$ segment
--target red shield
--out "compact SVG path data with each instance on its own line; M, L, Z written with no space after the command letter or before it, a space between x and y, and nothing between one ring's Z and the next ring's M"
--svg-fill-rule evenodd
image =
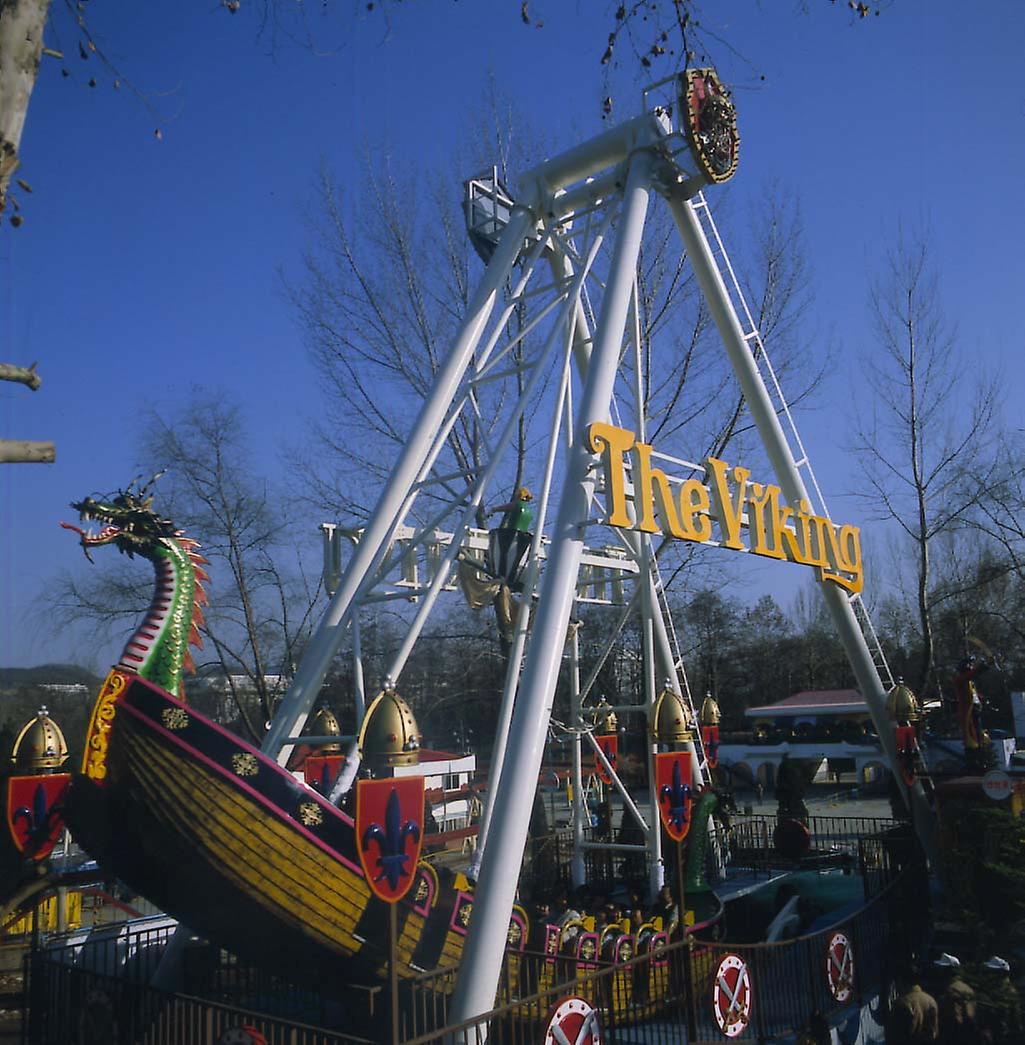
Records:
M420 776L375 780L360 780L357 785L355 830L359 858L371 890L382 900L393 904L403 898L414 881L423 837L424 800L424 778Z
M752 996L750 975L746 963L736 954L727 954L722 959L716 972L713 989L713 1013L720 1030L728 1038L738 1037L745 1031L750 1021Z
M660 818L668 836L674 841L681 842L689 831L692 795L691 788L691 755L687 752L676 752L655 755L656 788Z
M828 985L831 993L837 1001L842 1002L849 1000L853 992L854 968L853 948L851 942L844 933L838 932L833 934L828 943L826 960Z
M915 726L895 726L898 767L905 784L910 788L914 785L916 777L916 766L917 740Z
M719 740L719 727L716 725L702 726L702 742L708 767L713 770L718 765Z
M308 785L323 795L329 795L345 764L346 760L345 755L312 755L307 757L303 765L304 778Z
M544 1041L545 1045L562 1045L567 1042L573 1045L601 1045L604 1038L599 1017L599 1012L583 999L576 997L563 999L557 1006L551 1016Z
M618 772L618 735L612 734L610 735L602 735L595 738L599 747L614 770ZM613 780L596 754L595 759L595 773L605 784L611 784Z
M7 820L10 832L18 851L35 860L41 860L50 854L64 827L63 809L71 776L66 774L14 776L8 779Z

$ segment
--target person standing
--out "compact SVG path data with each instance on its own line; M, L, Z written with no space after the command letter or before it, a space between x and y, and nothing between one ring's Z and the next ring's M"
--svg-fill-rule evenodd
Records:
M885 1036L886 1045L925 1045L938 1040L939 1026L937 1001L919 985L917 971L912 968L905 971L897 980L903 991L893 1003L886 1023Z
M976 1019L977 1011L975 992L961 977L959 958L944 952L934 964L945 982L939 997L939 1024L941 1039L945 1045L976 1045L980 1040Z
M492 531L489 541L490 570L494 576L512 589L517 590L523 560L531 542L531 531L534 515L531 505L533 498L531 491L525 486L521 486L509 502L494 507L485 513L486 518L502 511L502 518L497 528Z

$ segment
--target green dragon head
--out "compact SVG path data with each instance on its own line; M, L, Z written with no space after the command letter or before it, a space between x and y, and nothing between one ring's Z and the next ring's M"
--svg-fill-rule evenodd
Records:
M89 550L93 547L113 543L121 552L133 557L136 553L151 559L155 547L170 538L180 537L181 533L169 519L163 518L153 510L153 498L149 491L161 472L147 483L134 489L135 481L126 489L113 494L91 496L70 505L79 513L80 521L97 521L104 524L97 533L63 521L61 526L79 534L86 557L93 561Z
M64 521L61 526L78 534L85 554L91 561L90 548L112 544L131 557L138 555L153 563L156 575L156 586L153 599L145 618L129 640L118 663L120 669L134 671L172 693L183 694L182 672L194 669L188 645L203 646L200 629L205 624L201 607L208 600L202 584L210 578L203 568L208 562L198 551L199 545L171 522L153 510L153 499L149 492L158 475L142 486L136 480L125 489L112 494L91 496L72 504L82 521L97 521L103 524L98 533Z

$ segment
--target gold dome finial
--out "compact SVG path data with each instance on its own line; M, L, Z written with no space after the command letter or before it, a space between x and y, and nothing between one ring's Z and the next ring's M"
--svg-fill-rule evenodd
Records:
M47 769L56 769L63 765L68 756L67 745L62 731L49 715L46 707L42 706L34 718L25 724L18 735L11 754L11 761L18 770L26 772L36 772Z
M326 706L321 706L307 723L303 733L310 736L341 736L341 729L337 718L332 709ZM318 754L341 754L341 748L340 743L316 744Z
M361 757L368 768L373 770L404 765L414 765L419 762L420 734L415 718L408 704L387 682L386 687L375 699L367 710L358 740Z
M600 735L609 735L617 732L618 718L606 700L603 696L599 702L592 710L592 719L596 733Z
M657 743L671 747L694 740L692 715L686 708L681 696L667 686L660 695L655 705L652 720L652 736Z
M701 707L699 718L701 726L715 726L719 725L721 714L719 706L717 702L713 697L710 692L707 692Z
M907 725L915 723L920 717L920 711L917 699L911 689L904 682L903 677L898 677L896 685L892 688L887 696L887 711L890 719L900 725Z

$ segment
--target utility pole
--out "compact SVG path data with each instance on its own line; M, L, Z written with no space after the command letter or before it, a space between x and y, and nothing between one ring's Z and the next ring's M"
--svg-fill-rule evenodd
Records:
M10 440L0 439L0 463L53 463L55 459L55 446L51 441ZM37 373L35 362L28 368L0 362L0 380L24 384L32 391L38 390L41 385L41 379Z

